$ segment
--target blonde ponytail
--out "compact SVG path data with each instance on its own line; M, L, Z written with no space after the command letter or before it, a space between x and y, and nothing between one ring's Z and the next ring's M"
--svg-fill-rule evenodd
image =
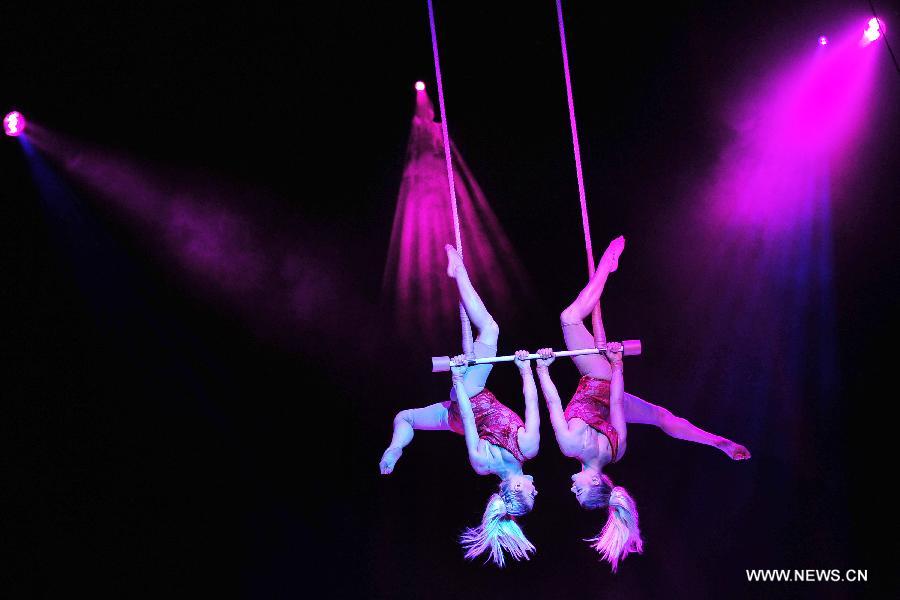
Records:
M613 573L617 571L619 562L632 552L641 553L643 549L643 543L639 527L639 517L636 505L633 499L623 487L615 486L610 491L607 502L608 506L608 517L606 523L598 536L585 541L592 542L592 547L601 554L602 559L611 563Z
M461 543L466 550L465 559L472 559L489 550L489 559L500 567L504 567L505 561L504 550L517 560L530 558L529 553L536 550L532 543L526 538L521 528L515 519L515 515L526 514L530 508L519 500L516 494L501 484L501 493L493 493L489 499L480 525L466 530L461 536Z

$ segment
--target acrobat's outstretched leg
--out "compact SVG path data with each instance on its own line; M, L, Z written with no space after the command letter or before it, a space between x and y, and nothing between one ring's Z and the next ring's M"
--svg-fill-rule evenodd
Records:
M648 424L653 425L661 429L668 435L675 438L703 444L717 448L734 460L742 460L749 459L751 455L747 448L728 439L705 431L696 426L686 419L675 415L666 408L650 403L629 393L624 394L626 419L627 423Z
M625 242L624 237L620 236L612 241L601 258L593 275L587 285L579 294L575 301L561 313L561 324L566 346L569 350L592 348L596 345L595 338L582 323L588 317L599 302L609 274L618 268L618 259L624 248ZM581 374L608 380L611 376L610 366L603 354L572 357ZM606 338L601 319L598 334L601 342L605 342Z
M477 330L477 336L474 343L475 358L484 358L496 356L499 333L499 326L487 309L472 285L465 267L454 247L448 244L445 248L448 259L447 274L456 280L461 300L468 317ZM493 365L489 364L482 364L468 368L464 376L465 389L471 398L483 390Z
M408 409L399 412L395 417L393 423L393 435L390 445L385 451L380 462L380 470L382 474L390 474L394 469L396 463L402 454L403 449L411 442L414 436L414 430L449 430L448 414L449 402L445 401L422 408Z

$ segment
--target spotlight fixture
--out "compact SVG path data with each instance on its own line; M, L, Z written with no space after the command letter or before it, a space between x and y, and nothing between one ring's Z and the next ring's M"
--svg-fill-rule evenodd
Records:
M425 83L422 81L417 81L415 84L415 89L418 91L424 91L425 89Z
M24 116L18 111L13 111L8 113L3 120L3 124L5 135L15 137L20 135L25 131L26 123Z
M873 17L867 22L867 28L863 34L863 39L868 43L874 42L876 40L881 36L883 25L877 18Z

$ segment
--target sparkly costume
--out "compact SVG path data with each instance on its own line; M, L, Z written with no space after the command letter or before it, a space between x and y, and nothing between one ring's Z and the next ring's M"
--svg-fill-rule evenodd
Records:
M511 409L499 402L493 394L485 388L478 394L470 398L472 408L479 437L510 452L518 460L524 463L526 459L519 448L518 439L518 429L525 426L521 418ZM451 402L449 409L449 423L451 430L464 436L464 429L459 407L457 402Z
M564 413L566 421L576 417L581 419L591 427L608 438L611 449L613 462L617 461L618 433L609 421L610 385L609 381L585 375L580 378L578 387L573 397L566 407Z

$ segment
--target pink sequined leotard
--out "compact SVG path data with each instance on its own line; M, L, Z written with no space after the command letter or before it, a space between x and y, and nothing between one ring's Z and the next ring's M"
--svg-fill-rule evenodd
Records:
M613 462L617 461L618 435L616 430L609 421L610 385L609 381L585 375L580 378L578 387L573 397L565 408L564 415L567 422L576 417L581 419L591 427L608 438L611 449Z
M499 402L493 394L485 388L478 394L470 398L472 408L479 437L510 452L518 460L524 463L526 459L519 448L518 439L518 429L524 426L524 422L513 410ZM451 402L449 409L449 424L452 431L464 436L464 429L461 416L457 402Z

